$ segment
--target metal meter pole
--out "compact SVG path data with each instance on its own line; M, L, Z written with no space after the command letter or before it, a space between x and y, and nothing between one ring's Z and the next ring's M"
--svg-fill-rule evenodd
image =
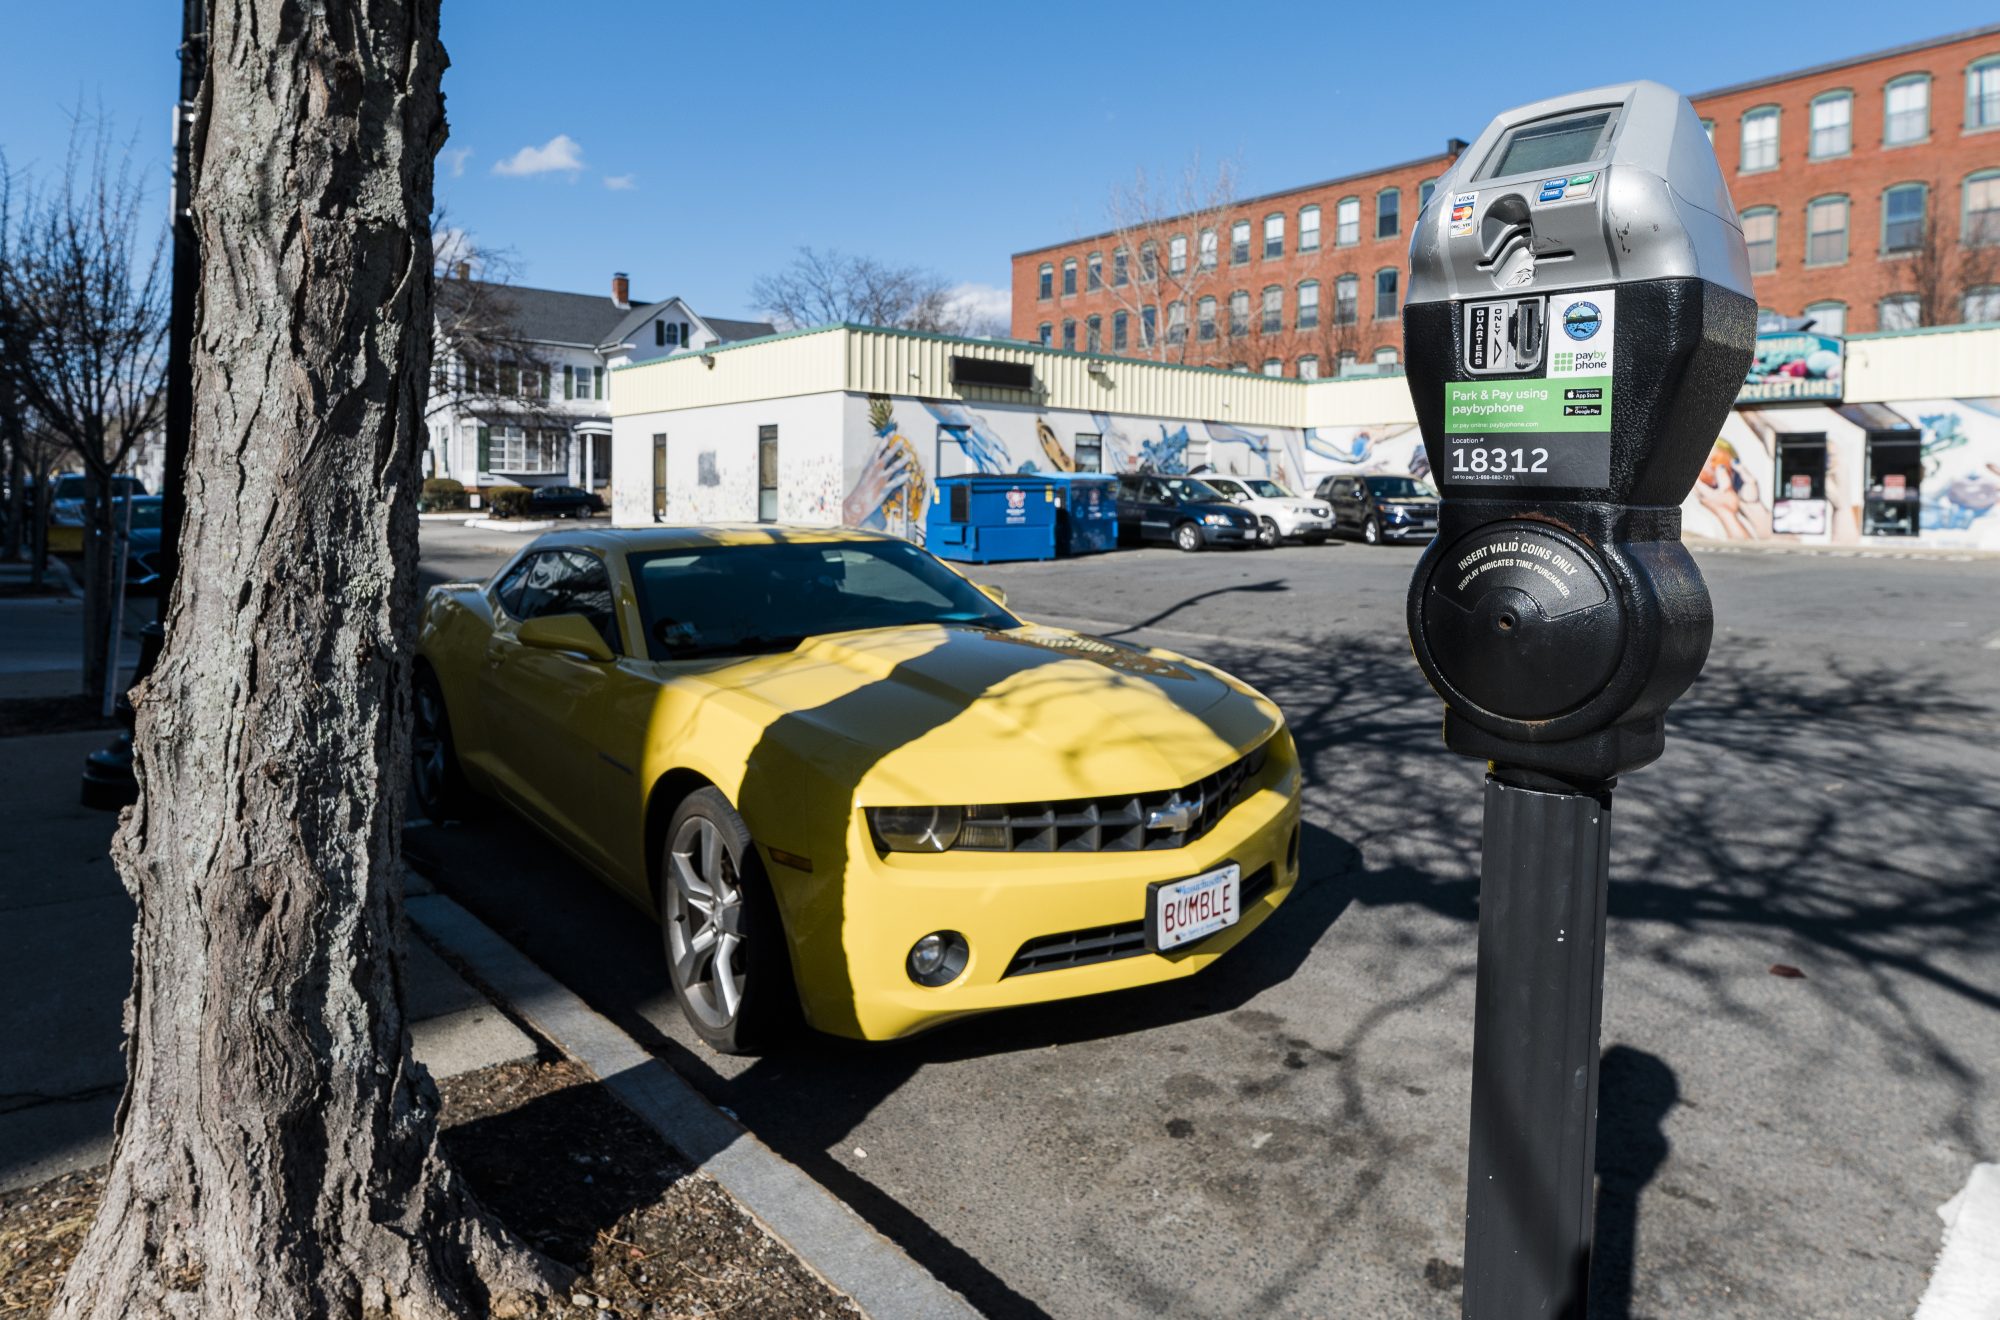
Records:
M1572 785L1540 773L1494 765L1486 781L1480 893L1463 1313L1467 1320L1572 1320L1585 1314L1593 1227L1595 1145L1612 784Z

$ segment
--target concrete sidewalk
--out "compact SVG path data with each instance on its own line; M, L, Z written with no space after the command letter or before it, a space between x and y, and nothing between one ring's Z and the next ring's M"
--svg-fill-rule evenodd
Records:
M124 1078L121 1013L130 982L133 908L107 853L117 817L78 805L79 776L85 755L107 741L99 731L0 739L0 1190L24 1185L108 1158L112 1125ZM531 1041L421 941L410 940L405 985L416 1056L439 1078L526 1056L534 1051Z
M44 584L53 589L46 595L0 595L0 698L66 696L80 691L84 601L62 560L51 558ZM138 631L154 618L158 603L149 597L127 597L119 665L128 674L138 661ZM25 586L31 578L26 560L0 562L0 587Z

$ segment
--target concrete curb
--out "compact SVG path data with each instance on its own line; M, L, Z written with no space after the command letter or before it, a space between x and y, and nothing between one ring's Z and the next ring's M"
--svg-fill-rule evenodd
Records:
M1900 546L1893 544L1805 544L1793 542L1722 540L1687 535L1682 541L1693 551L1711 553L1777 556L1810 556L1843 558L1922 559L1956 562L2000 559L2000 551L1971 547L1927 546Z
M818 1183L718 1110L680 1076L452 900L441 895L412 895L406 903L409 920L464 964L537 1031L594 1072L611 1092L703 1171L713 1177L803 1261L877 1320L966 1320L980 1314Z
M482 516L473 516L462 521L466 528L504 532L524 535L548 530L557 526L557 521L548 519L500 519Z

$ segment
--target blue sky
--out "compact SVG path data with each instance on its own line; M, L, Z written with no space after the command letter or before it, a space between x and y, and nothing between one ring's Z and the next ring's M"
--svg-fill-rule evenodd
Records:
M1239 160L1244 191L1257 193L1431 154L1452 134L1471 139L1495 111L1528 98L1644 75L1693 92L1993 22L1993 0L1925 0L1922 5L1829 0L1809 5L1722 3L1571 7L1575 21L1522 31L1516 60L1491 55L1513 39L1504 28L1447 19L1463 7L1434 4L1013 4L525 3L520 0L444 0L451 130L437 185L453 222L487 245L512 251L522 284L597 292L621 269L646 298L680 294L716 315L747 314L749 284L806 243L930 266L956 283L1005 289L1009 254L1101 226L1107 189L1138 166L1172 172L1193 152ZM0 53L0 146L17 169L59 167L71 105L100 105L134 140L164 207L179 5L175 0L100 0L42 8L33 38Z

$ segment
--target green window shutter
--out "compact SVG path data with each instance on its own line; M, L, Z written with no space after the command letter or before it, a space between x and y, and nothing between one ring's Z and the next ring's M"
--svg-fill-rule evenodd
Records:
M593 392L591 398L601 400L606 397L604 385L604 369L601 365L593 368Z
M575 368L566 364L563 368L564 389L563 398L572 400L576 397L574 389L574 382Z
M477 429L477 458L476 471L478 475L490 472L491 456L491 435L489 426L481 425Z

